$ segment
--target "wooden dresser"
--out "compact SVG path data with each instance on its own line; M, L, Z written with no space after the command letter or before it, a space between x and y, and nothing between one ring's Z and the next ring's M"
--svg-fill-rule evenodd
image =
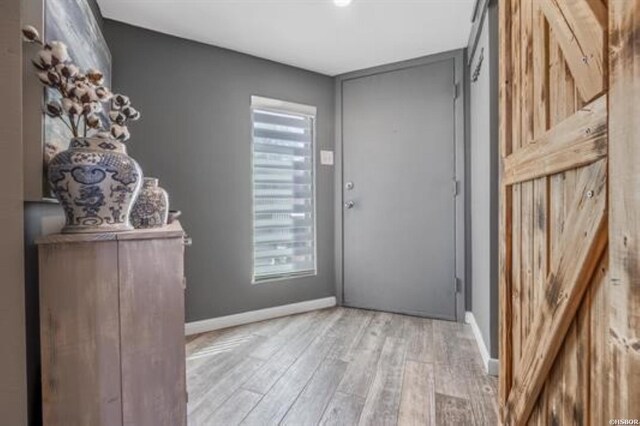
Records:
M65 235L50 235L39 240L40 312L41 336L43 417L45 425L105 425L166 426L186 425L184 305L184 233L179 223L175 222L163 228L113 234Z

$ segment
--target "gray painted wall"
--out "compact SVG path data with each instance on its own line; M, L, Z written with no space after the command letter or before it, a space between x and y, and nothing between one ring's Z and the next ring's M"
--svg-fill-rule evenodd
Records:
M252 229L250 101L252 94L316 106L318 110L316 149L334 150L334 105L333 78L227 50L173 37L105 19L103 28L113 56L113 89L128 94L142 113L142 119L133 125L129 153L139 161L146 175L160 178L161 185L169 192L172 208L183 210L182 224L193 239L193 246L187 249L186 260L187 282L187 321L193 321L334 295L333 229L334 169L330 166L317 166L317 198L318 276L252 285Z
M472 75L483 51L484 58L478 80L470 83L470 175L471 255L471 308L491 357L498 358L498 237L498 137L497 128L498 124L497 57L497 5L491 4L481 25L474 56L470 62L470 75Z

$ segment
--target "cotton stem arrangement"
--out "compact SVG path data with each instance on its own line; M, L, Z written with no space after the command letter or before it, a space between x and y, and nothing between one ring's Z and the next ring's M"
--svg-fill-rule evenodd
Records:
M129 97L119 94L114 94L103 85L104 75L100 70L88 69L84 73L74 64L69 55L67 46L59 41L43 42L35 28L31 26L25 26L22 31L25 42L40 44L42 48L32 61L37 71L37 76L42 84L60 95L60 100L52 100L45 103L44 110L48 116L62 121L74 137L94 136L125 141L129 139L128 123L140 119L140 113L131 106Z

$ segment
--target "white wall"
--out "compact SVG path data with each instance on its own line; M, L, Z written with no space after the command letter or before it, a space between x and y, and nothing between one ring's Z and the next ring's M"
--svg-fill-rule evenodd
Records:
M498 151L497 128L497 76L498 70L495 63L495 46L492 33L495 14L497 6L490 6L480 29L478 42L470 66L470 75L472 79L470 86L470 173L471 199L470 203L471 219L471 301L472 311L485 344L491 357L497 357L498 347L498 310L497 291L498 287L497 258L497 161ZM473 82L473 76L481 57L483 55L482 64L477 80Z

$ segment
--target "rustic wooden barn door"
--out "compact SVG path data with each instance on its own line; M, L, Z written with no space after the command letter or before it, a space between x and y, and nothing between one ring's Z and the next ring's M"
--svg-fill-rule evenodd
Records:
M640 63L640 0L500 0L501 228L501 261L500 304L501 308L500 395L502 422L517 425L609 424L609 419L624 417L638 408L640 343L638 339L640 296L640 253L638 249L638 225L639 191L632 184L638 184L638 126L623 108L638 112L638 94ZM619 222L608 225L609 205L627 196L626 204L618 214ZM626 172L620 174L620 191L614 200L615 183L607 180L620 170L609 161L625 162ZM631 159L626 159L622 148L615 158L613 143L622 144L626 137ZM612 140L613 113L619 114L618 139ZM608 237L618 232L618 242Z

